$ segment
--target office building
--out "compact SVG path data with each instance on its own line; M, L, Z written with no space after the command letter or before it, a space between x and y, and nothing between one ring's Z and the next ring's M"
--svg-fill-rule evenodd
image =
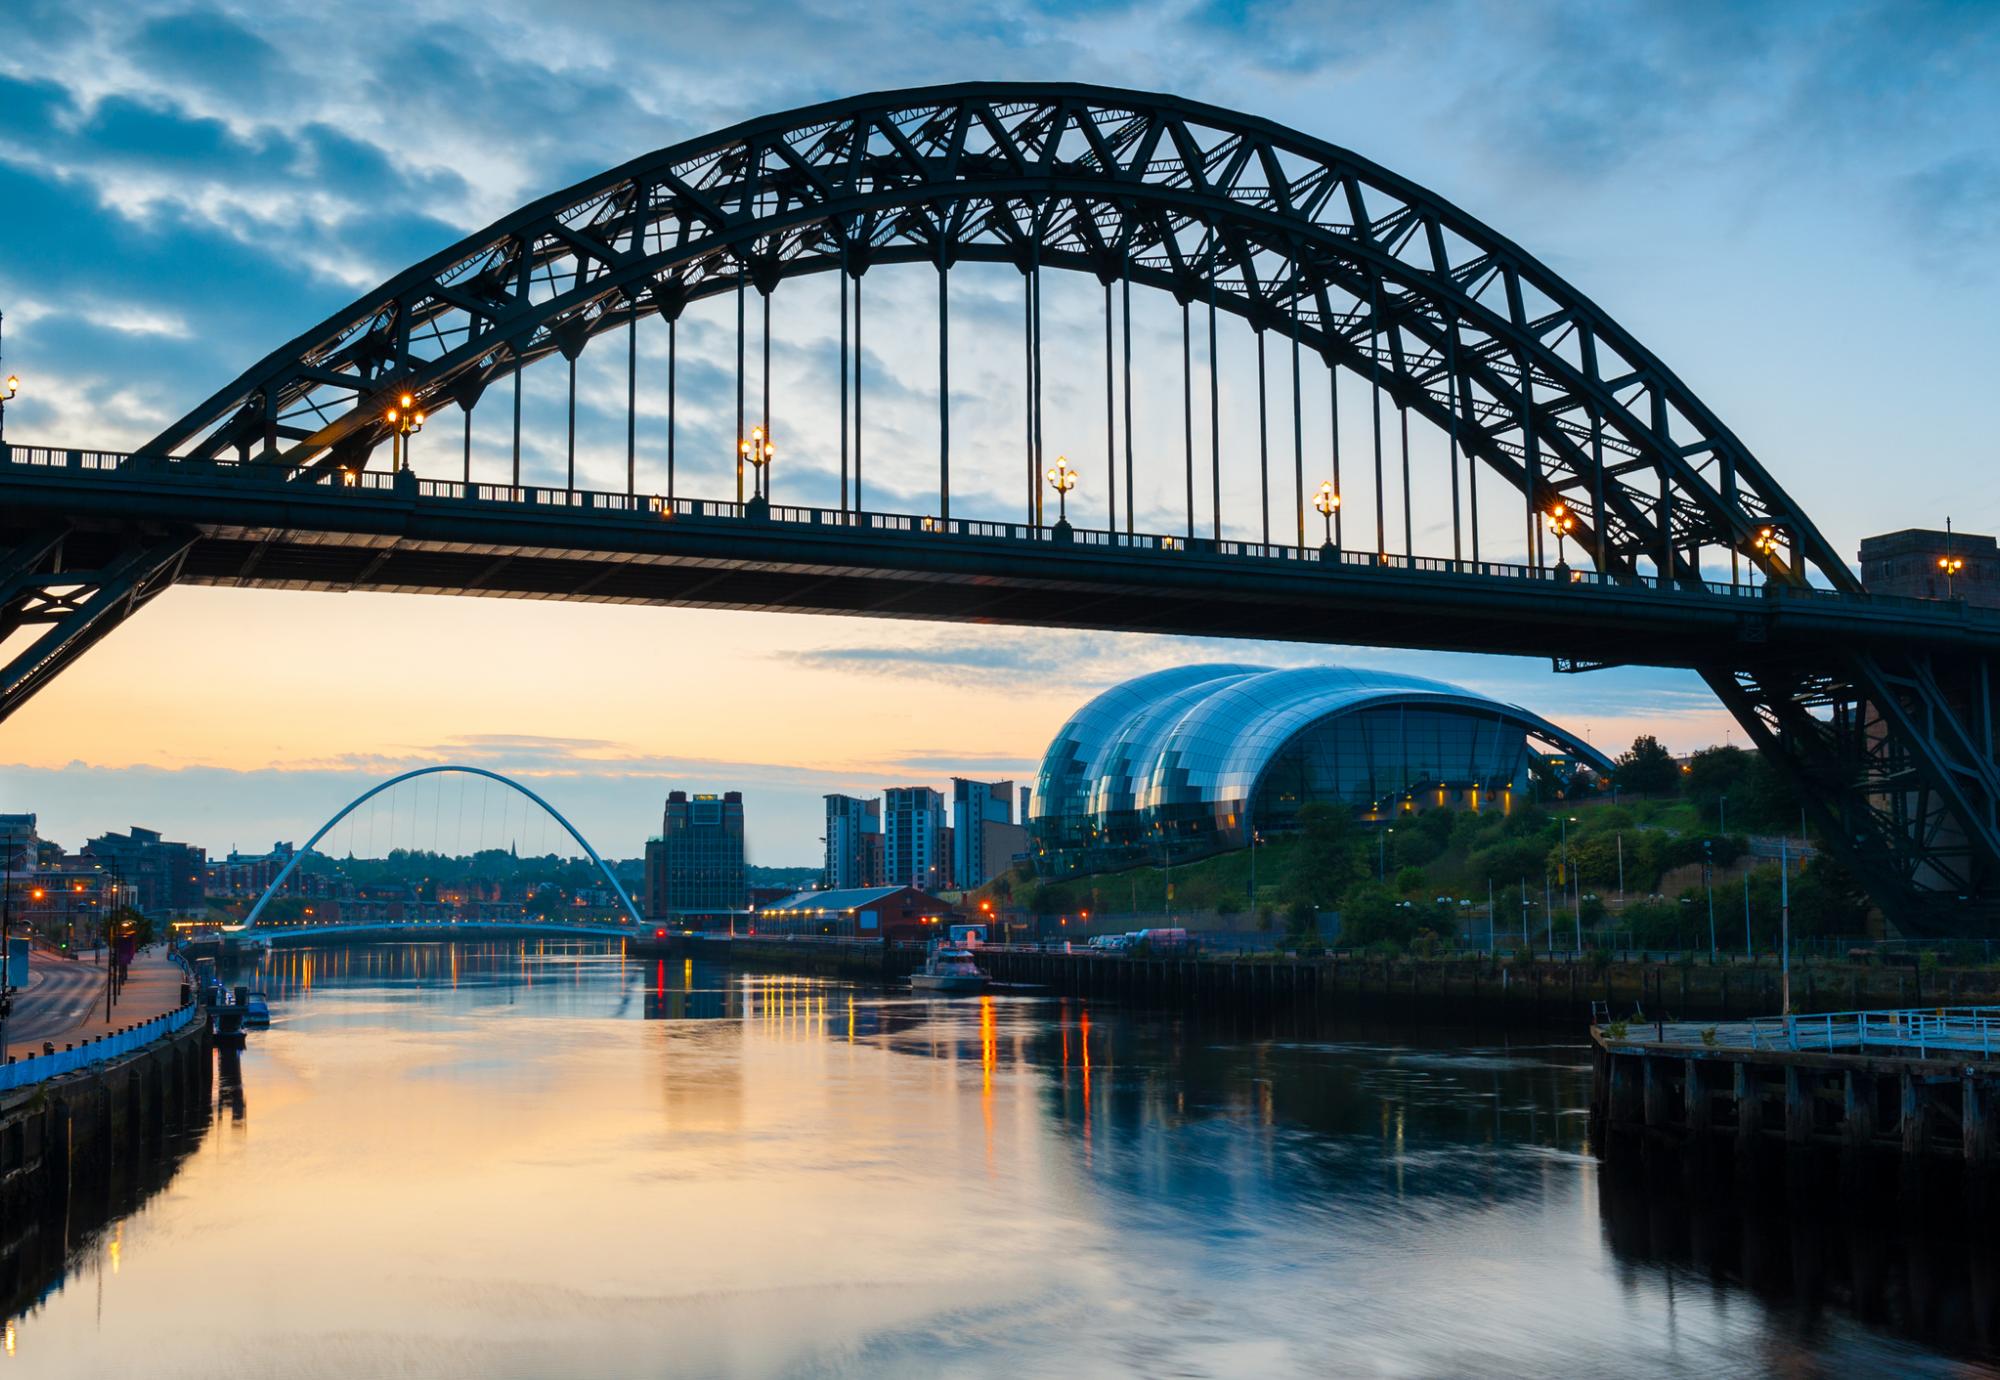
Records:
M741 793L693 794L675 789L666 798L660 836L647 844L645 861L648 915L656 919L697 920L746 910L748 898L744 837L744 813Z

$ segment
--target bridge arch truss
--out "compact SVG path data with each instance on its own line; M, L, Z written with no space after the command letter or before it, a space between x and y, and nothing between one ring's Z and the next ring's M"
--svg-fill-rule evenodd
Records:
M1416 411L1520 493L1528 549L1543 545L1542 515L1561 502L1575 518L1577 543L1607 572L1650 562L1662 575L1698 577L1700 550L1719 547L1777 580L1857 587L1846 565L1744 444L1653 354L1547 266L1452 204L1356 154L1263 120L1167 96L1078 85L973 84L867 95L764 118L664 149L534 203L393 279L261 361L161 434L144 450L357 466L391 434L384 414L406 392L421 409L470 408L492 384L551 354L574 359L588 341L654 314L674 320L692 300L751 288L766 295L791 276L899 263L1009 262L1030 275L1054 267L1169 291L1182 303L1234 314L1378 385L1395 406ZM939 500L950 517L948 473Z
M454 774L476 776L502 784L537 805L562 827L599 870L634 926L643 925L643 919L628 893L594 848L564 815L540 795L512 778L485 768L455 764L437 764L407 771L370 787L339 810L287 861L253 906L244 923L245 931L256 928L266 905L278 894L289 877L325 836L364 803L402 783L429 775Z

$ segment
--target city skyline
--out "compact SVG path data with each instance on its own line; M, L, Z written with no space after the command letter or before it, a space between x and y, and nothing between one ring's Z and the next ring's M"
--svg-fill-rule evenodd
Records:
M13 439L130 445L354 293L531 196L624 158L758 113L862 89L928 82L956 69L1168 88L1289 123L1410 174L1548 260L1655 348L1765 460L1850 558L1862 535L1903 526L2000 527L1976 363L1995 288L1979 250L1991 244L2000 168L1974 132L1993 123L1992 27L1960 12L1794 6L1726 17L1657 12L1612 23L1583 6L1504 16L1466 9L1370 15L1364 25L1261 12L1006 11L946 29L946 51L899 57L880 25L928 21L923 10L787 35L783 80L729 81L727 34L681 23L669 45L641 14L612 14L588 37L503 5L482 32L417 14L402 51L433 82L384 80L364 31L283 6L276 13L338 79L300 84L269 26L216 9L27 6L0 61L0 107L14 132L0 156L0 187L25 213L0 274L8 366L25 380L6 417ZM425 761L468 760L544 782L606 851L632 856L665 789L740 787L762 821L752 856L780 865L814 858L820 795L979 774L1024 776L1067 713L1096 690L1145 668L1228 655L1283 664L1357 664L1441 677L1548 715L1615 747L1649 730L1680 751L1731 738L1730 721L1692 675L1633 669L1558 678L1541 663L1433 654L742 614L174 588L17 715L0 756L0 793L66 838L147 822L216 849L303 836L369 780ZM790 320L776 359L781 495L821 493L833 469L824 315ZM683 336L686 483L721 494L731 447L726 310L692 311ZM1084 378L1094 324L1089 283L1050 286L1051 448L1088 455L1101 435ZM1008 491L1015 421L999 363L973 356L958 381L966 502ZM920 338L871 343L876 453L920 452L931 434ZM602 350L583 357L584 482L618 486L622 399ZM1414 54L1465 44L1523 57L1436 95L1400 83ZM955 320L1012 319L1010 275L964 271L955 279ZM878 309L922 313L922 274L881 277ZM658 485L660 399L647 396L641 461ZM1882 456L1921 452L1887 495L1867 479ZM530 437L529 473L555 473L556 432ZM533 134L496 149L486 131L526 111ZM1142 493L1142 527L1171 528L1167 493ZM912 497L911 476L876 470L884 507ZM1072 505L1085 521L1102 505L1088 466ZM422 437L417 466L446 465L450 439ZM546 378L529 388L532 416L560 407ZM1241 361L1224 364L1224 400L1241 403ZM1907 349L1906 314L1924 320L1925 351ZM1860 275L1867 293L1824 292Z

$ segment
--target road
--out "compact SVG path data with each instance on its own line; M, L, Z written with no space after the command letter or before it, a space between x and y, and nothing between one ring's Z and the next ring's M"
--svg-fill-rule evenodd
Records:
M105 968L87 958L69 961L38 948L31 957L31 985L15 995L13 1013L7 1023L7 1055L16 1056L41 1052L43 1041L53 1041L59 1051L63 1046L170 1011L178 1005L182 971L156 949L136 958L128 981L107 1022L105 1015Z

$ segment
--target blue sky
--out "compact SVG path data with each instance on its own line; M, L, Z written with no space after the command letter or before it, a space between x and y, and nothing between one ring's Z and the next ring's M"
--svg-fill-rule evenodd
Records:
M0 50L0 287L7 363L28 385L6 418L12 438L111 447L140 441L268 350L402 267L548 189L740 118L862 90L978 78L1083 80L1167 90L1274 118L1373 158L1434 189L1543 257L1673 366L1850 553L1863 533L1916 524L2000 529L1990 397L2000 211L2000 15L1991 5L923 4L856 6L85 4L13 0ZM811 859L819 791L944 778L949 766L1021 773L1077 700L1127 673L1195 655L1374 662L1454 679L1612 736L1649 721L1679 747L1721 739L1727 722L1692 678L1642 670L1558 679L1541 663L803 619L175 590L0 730L0 808L40 809L57 838L145 821L214 847L300 836L383 770L456 756L535 775L608 853L634 852L669 785L745 788L760 861ZM971 490L1011 497L1013 357L1004 343L953 366ZM684 437L695 473L718 485L733 419L724 315L694 313L684 335ZM830 291L806 284L775 363L790 437L824 434ZM875 455L919 450L930 434L922 353L884 335L870 359ZM585 416L607 439L586 453L586 473L622 467L622 381L586 354ZM1089 284L1050 289L1051 347L1087 378L1095 308ZM1013 323L1018 280L969 273L954 284L954 322ZM369 667L371 713L327 728L342 668ZM1051 420L1090 454L1089 393L1057 390ZM874 302L923 317L928 287L884 277ZM784 481L799 491L827 479L826 448L804 443ZM483 663L493 645L538 649L535 666ZM531 384L531 408L554 405L554 376ZM531 447L530 466L555 464L551 434Z

